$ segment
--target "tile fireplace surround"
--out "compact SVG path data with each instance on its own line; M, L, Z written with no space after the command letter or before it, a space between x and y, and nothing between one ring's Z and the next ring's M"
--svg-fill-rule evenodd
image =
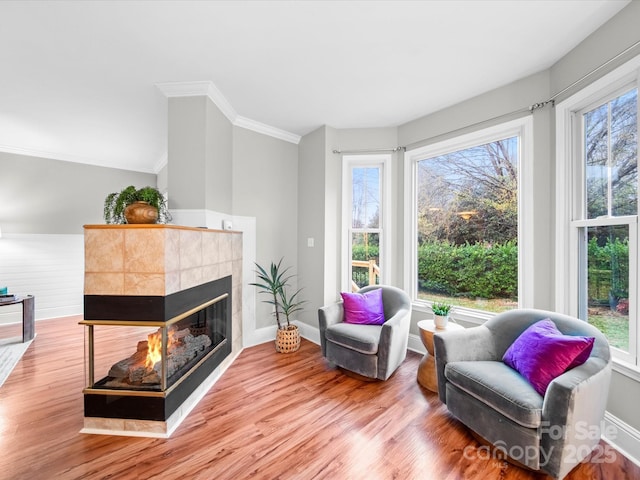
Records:
M232 327L231 352L166 421L157 421L115 418L85 417L82 432L138 436L168 437L232 362L242 348L242 233L238 232L169 225L84 225L85 247L85 277L84 281L85 317L87 313L87 298L94 296L118 298L122 296L167 297L230 276L232 277L231 290L231 323Z

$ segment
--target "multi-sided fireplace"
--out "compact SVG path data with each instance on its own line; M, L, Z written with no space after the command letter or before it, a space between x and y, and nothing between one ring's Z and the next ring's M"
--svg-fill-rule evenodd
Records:
M129 419L166 422L226 357L231 351L231 276L164 296L119 296L85 295L85 318L80 323L86 326L86 386L84 393L85 416L106 419Z
M85 412L83 432L168 438L242 350L242 232L171 225L85 225L84 327L85 333L85 385L83 391Z
M85 295L85 319L79 323L85 325L86 387L83 391L85 418L114 419L167 422L214 370L231 352L231 277L227 277L163 297Z

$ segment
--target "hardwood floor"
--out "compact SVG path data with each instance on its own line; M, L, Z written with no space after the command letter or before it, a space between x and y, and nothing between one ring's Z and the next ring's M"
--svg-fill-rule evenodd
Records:
M548 478L487 457L465 427L450 417L436 395L417 385L416 372L421 356L412 352L398 371L387 382L364 382L351 378L328 366L316 345L304 339L298 353L276 354L272 342L246 349L169 439L156 439L80 434L83 421L83 328L77 324L79 316L36 322L37 337L0 391L0 479L276 479L490 479L512 480ZM640 469L616 451L614 463L583 463L566 479L640 479Z

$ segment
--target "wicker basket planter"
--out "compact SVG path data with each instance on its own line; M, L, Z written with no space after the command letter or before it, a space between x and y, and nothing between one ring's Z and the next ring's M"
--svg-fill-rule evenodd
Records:
M276 351L280 353L291 353L297 351L300 346L300 335L298 327L294 325L290 325L284 329L278 329L275 343Z

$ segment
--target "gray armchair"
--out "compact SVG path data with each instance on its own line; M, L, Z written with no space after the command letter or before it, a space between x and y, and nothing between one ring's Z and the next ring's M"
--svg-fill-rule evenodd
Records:
M399 288L388 286L367 286L358 291L362 293L378 288L382 289L385 322L381 325L366 325L343 323L344 314L343 303L339 302L320 308L318 312L322 354L331 363L357 374L374 379L387 380L406 358L411 312L411 302L409 296Z
M605 411L611 374L611 362L608 342L601 332L584 321L560 314L538 310L513 310L496 316L481 326L468 329L442 332L434 334L434 346L440 399L454 416L478 435L518 462L533 470L539 470L559 479L563 478L590 453L599 441L599 436L593 434L593 429L600 426ZM585 363L567 371L552 381L543 397L517 372L502 362L504 353L516 338L531 324L549 317L563 334L595 337L592 353Z

